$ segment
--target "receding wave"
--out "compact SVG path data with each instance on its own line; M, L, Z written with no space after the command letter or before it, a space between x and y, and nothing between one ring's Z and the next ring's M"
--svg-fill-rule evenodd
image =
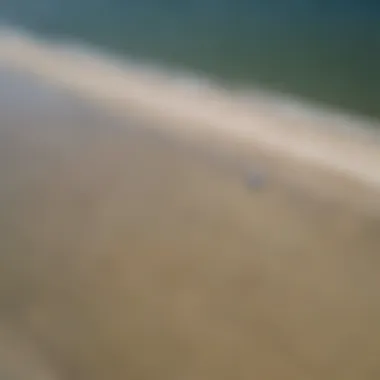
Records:
M29 34L3 28L0 32L0 64L40 76L54 85L64 87L94 101L113 107L119 112L137 112L140 116L162 122L153 124L179 134L221 139L226 142L243 144L247 148L253 146L271 150L340 172L376 187L380 187L380 148L376 122L310 106L285 96L276 96L258 91L230 90L203 78L133 61L122 60L73 44L44 41Z

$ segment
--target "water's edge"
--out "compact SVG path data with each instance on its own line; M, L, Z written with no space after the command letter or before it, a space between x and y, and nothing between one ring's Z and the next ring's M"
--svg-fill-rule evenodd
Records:
M176 133L184 135L198 134L208 138L217 138L248 145L255 144L264 148L333 169L376 187L380 186L380 151L378 143L377 124L344 115L315 110L311 107L285 99L263 96L259 93L245 93L233 92L209 82L194 78L178 75L134 62L117 61L81 47L65 45L38 40L28 35L4 29L0 36L0 63L44 77L55 85L67 88L101 103L116 106L120 111L129 112L133 110L142 116L165 121L165 127Z
M283 2L258 0L220 1L209 0L178 3L164 0L132 0L127 2L104 0L70 0L64 1L40 0L32 4L27 0L3 0L0 5L0 21L27 28L46 38L70 38L122 56L139 58L151 62L203 74L233 86L259 87L285 94L291 94L348 111L380 118L380 77L377 70L380 65L380 6L372 0L352 0L308 1L288 0Z

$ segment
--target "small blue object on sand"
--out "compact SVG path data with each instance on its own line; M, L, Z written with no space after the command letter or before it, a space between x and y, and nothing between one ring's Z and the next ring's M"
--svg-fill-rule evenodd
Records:
M263 188L267 185L267 181L268 182L266 177L263 173L259 172L250 172L246 177L246 183L247 187L251 190L259 190Z

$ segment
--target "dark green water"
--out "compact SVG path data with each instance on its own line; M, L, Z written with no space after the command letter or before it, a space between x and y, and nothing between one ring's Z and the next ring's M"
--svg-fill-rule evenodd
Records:
M18 25L49 36L72 38L104 48L110 52L175 66L203 74L230 84L252 87L261 86L267 89L293 94L340 108L380 118L380 2L371 0L282 0L190 0L186 1L157 0L1 0L0 5L1 20Z

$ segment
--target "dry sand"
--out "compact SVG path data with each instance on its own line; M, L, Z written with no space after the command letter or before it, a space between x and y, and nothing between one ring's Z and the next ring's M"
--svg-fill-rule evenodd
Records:
M380 219L374 209L379 199L377 193L347 179L257 151L250 153L250 159L236 152L210 151L203 146L152 130L133 118L129 121L29 77L5 71L1 74L0 95L0 321L0 379L125 380L220 380L224 379L303 380L367 380L380 378Z

